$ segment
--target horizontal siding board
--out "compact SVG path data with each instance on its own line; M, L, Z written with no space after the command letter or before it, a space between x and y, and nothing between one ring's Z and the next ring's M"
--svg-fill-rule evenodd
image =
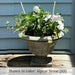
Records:
M10 49L3 51L5 50L2 50L0 51L0 55L5 54L30 54L33 56L33 54L31 54L31 53L30 50L22 49L24 50L8 50ZM50 54L71 54L71 52L67 50L60 50L62 49L55 51L55 50Z
M10 29L4 28L0 28L0 38L18 38L18 32L11 31Z
M69 39L61 39L59 40L58 40L56 45L55 48L56 49L68 49L66 50L70 49L70 44L71 40Z
M23 41L25 40L17 39L0 39L0 49L27 49L27 46L25 42ZM70 48L69 44L70 46L69 42L70 44L70 39L62 39L58 40L58 41L56 45L55 49L70 49Z
M60 49L59 50L55 50L51 53L53 54L57 54L55 53L60 54L72 54L70 50L68 50L62 49L64 50Z
M13 17L15 16L0 16L0 27L2 27L6 26L6 21L11 21L11 22L10 26L14 26L16 21L13 20ZM64 20L64 25L67 26L71 27L72 25L72 16L65 16L67 15L63 16Z
M6 50L8 51L0 51L0 55L3 54L17 54L22 53L23 54L27 54L32 53L28 50L29 51L23 50L8 50L10 51Z
M11 29L4 28L0 28L0 38L20 38L18 36L18 32L14 32L13 29L11 32ZM69 32L66 34L65 34L64 38L71 38L71 33ZM71 28L68 29L71 31Z
M20 4L0 4L0 15L14 15L21 14L19 13L23 10L22 9ZM57 4L56 6L55 13L59 13L68 15L72 15L72 9L71 11L72 7L72 4ZM52 13L53 5L54 4L48 4L50 3L46 4L41 4L40 3L38 4L25 4L24 2L24 6L26 13L31 12L33 10L33 6L38 5L40 4L40 6L43 7L41 8L47 11L49 11L49 9ZM65 8L65 6L66 6L66 7Z
M51 3L52 1L52 4L55 0L0 0L0 3L14 3L21 2L21 1L25 3L40 3L38 2L43 3L50 2ZM56 0L56 2L59 3L72 3L72 0Z
M27 49L27 45L26 44L23 40L19 39L0 39L0 49Z
M72 26L72 16L65 16L67 15L63 16L64 21L64 25L67 26L73 27Z

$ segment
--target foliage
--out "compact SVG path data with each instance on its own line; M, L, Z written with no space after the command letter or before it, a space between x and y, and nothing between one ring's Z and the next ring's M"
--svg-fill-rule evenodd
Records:
M16 20L15 26L10 28L12 29L16 28L15 32L16 31L19 31L20 33L23 32L25 33L21 34L23 38L24 35L38 36L42 37L47 36L51 36L53 40L54 37L52 36L58 37L58 38L63 36L65 34L62 32L67 32L68 30L68 29L64 27L64 25L63 21L64 21L63 17L60 17L62 16L58 13L55 14L57 15L50 15L52 14L48 11L45 11L40 8L42 7L35 6L33 9L33 11L28 13L29 14L23 14L23 12L22 12L17 16L16 16L12 19ZM12 22L9 21L8 20L6 24L8 25ZM49 43L53 41L51 40L48 41Z

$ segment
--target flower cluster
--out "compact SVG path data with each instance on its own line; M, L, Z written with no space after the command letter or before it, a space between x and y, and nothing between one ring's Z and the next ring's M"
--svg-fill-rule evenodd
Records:
M47 36L51 36L52 40L55 38L62 38L60 37L64 36L64 32L67 32L68 31L67 28L64 27L63 18L64 17L60 17L62 16L57 13L52 15L51 14L49 11L45 11L41 9L42 8L38 6L34 6L33 11L28 13L29 14L23 14L23 12L19 15L14 17L15 21L16 19L17 21L15 24L16 31L19 31L20 33L25 32L23 35L38 36L42 37ZM7 21L7 25L11 22ZM14 27L10 28L13 29L13 28Z
M58 26L56 27L60 30L62 31L57 35L60 37L64 36L64 33L62 32L64 29L64 24L61 19L61 16L59 15L50 15L48 14L44 19L46 23L50 18L52 22L58 22ZM32 9L37 13L41 12L40 11L40 8L37 6L36 6Z
M63 30L64 28L64 23L62 23L61 18L61 16L59 15L49 15L43 20L47 21L49 21L47 20L51 18L53 23L54 22L58 22L59 25L57 26L59 30Z

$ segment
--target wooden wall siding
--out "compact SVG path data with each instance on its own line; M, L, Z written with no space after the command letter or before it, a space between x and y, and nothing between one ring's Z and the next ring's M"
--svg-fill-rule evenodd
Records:
M6 21L8 20L12 21L11 22L10 26L14 26L15 22L13 19L14 15L0 15L0 27L6 27ZM64 19L64 22L65 26L70 27L71 27L72 23L72 16L70 15L62 15Z
M9 28L8 31L6 27L0 27L0 38L20 38L18 36L18 32L11 31ZM64 34L66 35L62 38L67 39L71 39L71 33L70 35L71 32L66 33L68 34ZM70 30L72 29L68 27L69 31Z
M10 3L8 4L0 4L0 8L1 12L0 10L0 15L15 15L19 14L22 10L21 5L17 3L18 4L13 4L15 3L11 4ZM53 3L49 4L51 3L41 3L43 4L39 3L38 4L36 3L37 4L33 3L29 4L31 3L24 3L24 6L27 13L33 10L33 6L38 5L39 5L43 8L42 9L49 11L49 10L52 11L53 7ZM67 3L69 4L60 4L62 3L56 5L56 7L55 12L62 13L62 15L72 15L72 9L71 11L72 7L71 4ZM66 7L65 8L65 6L66 6Z
M27 46L25 42L18 37L18 32L15 33L9 29L10 30L5 29L7 28L6 23L7 19L8 20L12 21L12 24L9 26L14 26L15 21L13 19L14 16L19 14L22 10L21 6L20 6L19 2L22 1L27 14L28 12L32 11L33 7L33 6L37 5L41 4L39 5L43 8L42 9L49 11L53 12L52 11L53 7L53 2L56 0L5 0L0 0L0 50L3 49L1 50L6 49L27 49ZM68 27L69 31L64 37L64 38L58 41L55 48L56 49L62 50L63 49L68 50L72 49L70 47L72 35L71 36L72 22L72 0L57 0L55 1L57 1L55 12L55 13L59 12L57 13L61 13L64 18L65 21L64 22L65 26Z
M53 3L55 0L0 0L0 3L16 3L22 1L24 3ZM72 0L56 0L56 2L59 3L72 3Z
M15 39L11 38L9 39L0 39L0 49L27 49L26 43L22 40L17 38L16 39L14 38ZM69 45L71 40L69 39L61 39L61 40L57 42L55 50L56 49L70 49L70 45ZM65 45L65 43L66 43L66 44Z

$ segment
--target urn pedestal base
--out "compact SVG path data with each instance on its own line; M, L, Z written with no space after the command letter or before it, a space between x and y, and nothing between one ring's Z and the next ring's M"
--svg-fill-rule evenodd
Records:
M33 67L52 67L52 57L39 56L33 56L31 59L30 66Z

